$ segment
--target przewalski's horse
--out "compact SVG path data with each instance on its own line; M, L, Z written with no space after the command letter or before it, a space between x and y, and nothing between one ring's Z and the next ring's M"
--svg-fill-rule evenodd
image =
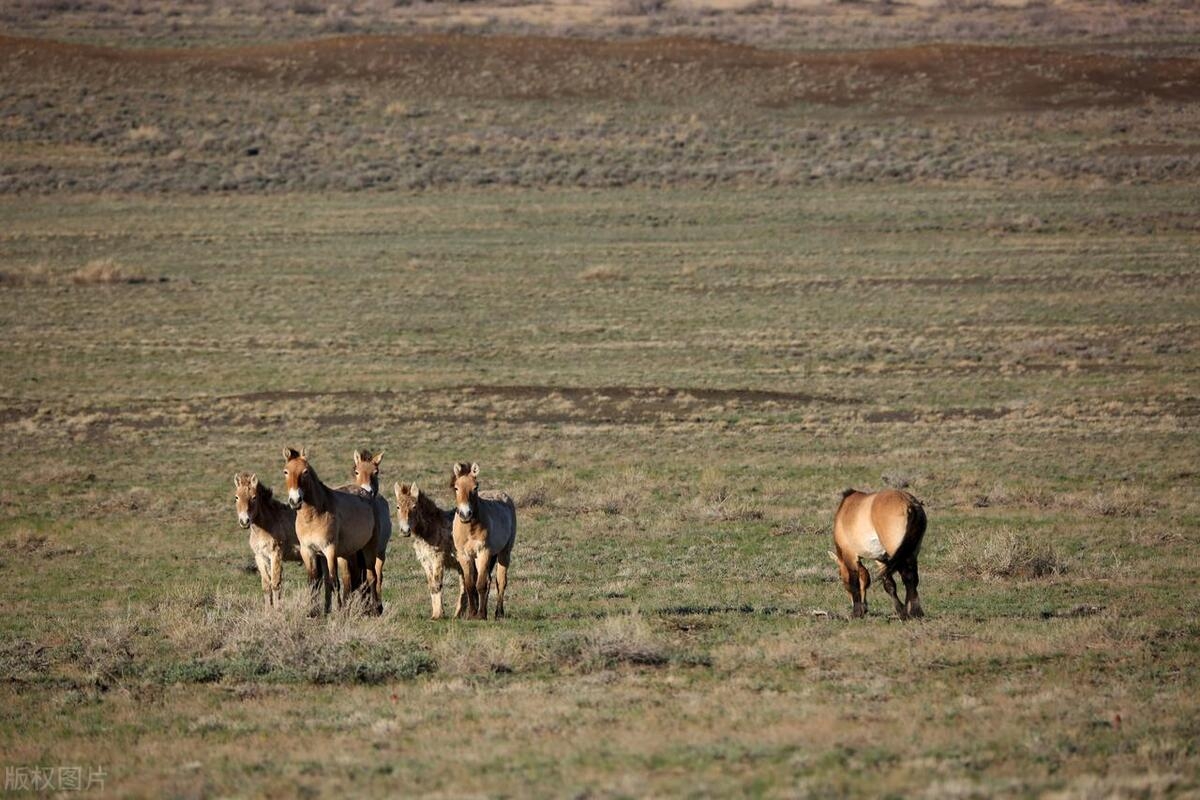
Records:
M378 536L375 569L377 589L382 598L383 569L392 532L392 525L389 505L387 499L379 493L379 466L383 457L383 450L374 455L368 450L356 450L353 454L354 464L351 483L338 488L338 491L357 493L369 499L375 511Z
M490 574L494 566L496 572L497 598L495 617L504 617L504 598L511 552L516 536L516 515L514 502L507 494L499 492L478 492L479 464L455 463L452 470L451 486L455 491L456 505L452 531L456 557L462 572L469 610L469 618L486 620Z
M866 591L870 584L870 573L862 562L868 558L882 564L879 576L901 620L924 616L917 590L919 581L917 559L927 524L927 518L922 504L907 492L891 489L870 493L847 489L835 514L833 532L835 551L832 555L837 562L842 581L853 602L853 617L863 617L867 612ZM906 592L905 603L899 600L893 574L898 571L902 577Z
M456 557L452 530L455 512L441 509L428 495L421 492L417 486L397 482L393 487L396 498L397 524L403 536L414 537L413 549L426 574L431 602L431 619L440 619L443 615L442 595L444 570L448 567L462 576L462 570ZM461 618L466 606L466 580L461 580L455 616Z
M261 582L265 605L269 609L281 603L282 567L284 561L302 562L295 526L296 513L274 497L270 488L260 483L256 474L241 472L234 475L236 509L240 527L250 530L249 543L254 556Z
M300 546L300 553L311 578L314 574L312 560L323 559L325 570L325 612L330 612L332 594L336 591L341 604L345 600L337 567L339 558L353 563L361 552L373 611L378 613L382 611L375 571L377 540L376 518L372 502L358 495L337 491L325 485L308 462L306 451L284 448L285 465L284 470L289 505L296 511L296 531Z

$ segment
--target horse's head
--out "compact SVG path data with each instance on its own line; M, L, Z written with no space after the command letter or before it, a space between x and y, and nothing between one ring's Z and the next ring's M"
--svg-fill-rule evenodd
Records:
M460 519L464 522L470 522L475 516L478 497L478 481L479 467L477 463L468 464L464 463L454 463L451 486L455 492L456 511Z
M379 489L379 465L383 456L383 450L373 456L368 450L354 451L353 483L356 487L367 492L373 497L378 495Z
M239 525L244 529L249 528L255 512L256 504L259 498L260 485L256 475L251 473L236 473L234 477L235 491L235 504Z
M293 509L299 509L304 501L304 488L311 476L311 472L307 457L306 449L298 451L292 448L284 448L283 452L285 460L284 474L289 506Z
M420 491L416 485L402 484L398 482L393 486L396 498L397 524L403 536L411 536L417 511L417 504L420 497Z

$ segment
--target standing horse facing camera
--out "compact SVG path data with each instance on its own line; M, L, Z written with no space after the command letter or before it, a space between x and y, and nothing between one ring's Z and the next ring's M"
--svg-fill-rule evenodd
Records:
M831 554L838 565L841 579L852 600L854 617L863 617L867 612L866 591L871 581L869 572L862 562L867 559L874 560L882 565L879 576L901 619L918 618L924 616L917 590L919 581L917 559L927 524L927 518L922 504L907 492L891 489L870 493L847 489L835 514L833 532L835 551ZM898 571L902 577L906 592L905 603L899 600L893 574Z
M453 534L453 522L456 512L441 509L426 493L422 493L416 484L409 485L397 482L394 486L396 500L397 524L403 536L413 538L413 549L426 574L431 603L431 619L440 619L443 615L443 578L446 567L460 574L460 591L454 617L462 618L466 605L466 583L455 553Z
M250 530L249 542L261 580L265 606L269 609L281 604L282 566L284 561L301 562L301 556L295 526L296 513L274 497L270 488L260 483L256 474L241 472L234 475L236 509L240 527Z
M359 494L371 502L375 511L378 536L375 564L376 585L378 593L382 598L383 569L388 546L392 533L392 525L389 505L387 499L379 493L379 466L383 457L383 451L373 454L366 449L354 451L353 456L354 465L352 483L337 488L339 491Z
M370 501L358 495L334 490L323 483L308 461L306 452L284 447L284 471L289 504L296 512L296 531L300 546L300 553L311 578L314 574L312 561L323 559L325 570L325 612L330 613L332 596L336 591L340 605L347 599L343 594L338 569L338 560L342 559L353 564L360 552L373 611L382 612L375 569L378 536L374 507Z
M515 504L507 494L500 492L478 492L479 464L455 463L452 470L451 486L456 494L456 506L452 532L456 556L462 571L469 609L468 618L486 620L490 574L496 569L497 599L495 613L496 619L505 616L504 601L510 557L516 534L516 519Z

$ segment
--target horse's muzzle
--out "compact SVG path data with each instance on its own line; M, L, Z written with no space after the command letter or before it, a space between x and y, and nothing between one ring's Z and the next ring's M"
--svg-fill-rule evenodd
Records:
M289 498L288 503L289 507L293 510L299 510L302 504L302 500L298 499Z
M250 529L250 524L249 520L242 520L240 518L238 523L240 528L245 529Z

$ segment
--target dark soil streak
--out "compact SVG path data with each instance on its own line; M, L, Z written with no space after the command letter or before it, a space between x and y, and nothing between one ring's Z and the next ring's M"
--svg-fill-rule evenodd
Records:
M807 101L836 107L872 102L919 107L983 95L979 111L1087 107L1113 107L1144 103L1149 98L1178 102L1200 101L1200 60L1183 57L1156 58L1039 48L972 45L926 45L867 50L788 52L680 36L624 42L533 36L412 35L345 36L316 40L244 47L129 50L0 36L0 59L27 68L51 67L85 71L142 68L192 81L223 75L254 82L320 84L357 80L379 83L398 81L443 96L527 99L661 96L675 98L723 87L755 104L774 108ZM909 89L920 83L924 97L915 103ZM585 71L588 80L571 79Z

